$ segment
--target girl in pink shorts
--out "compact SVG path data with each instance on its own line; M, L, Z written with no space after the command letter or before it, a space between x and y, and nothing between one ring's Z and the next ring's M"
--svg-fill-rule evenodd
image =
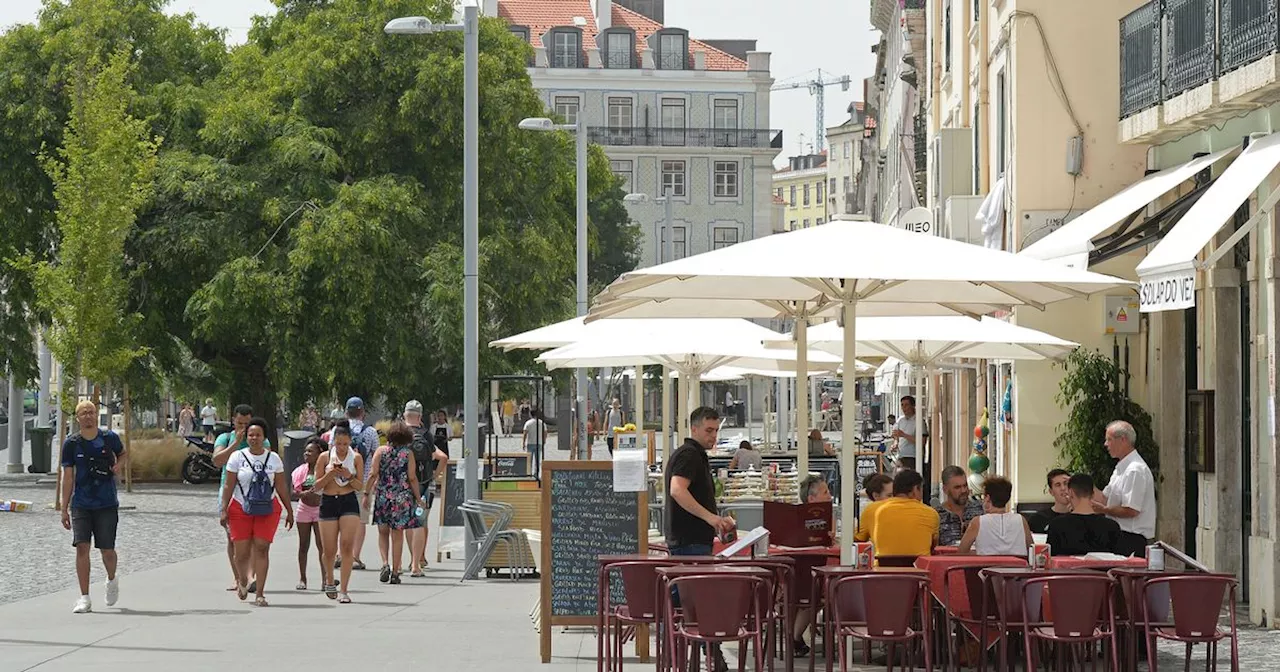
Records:
M307 574L308 552L313 537L318 558L322 558L322 542L319 530L319 507L321 495L312 491L316 479L315 468L318 456L328 448L322 439L317 437L309 440L304 450L304 462L293 471L291 478L293 498L296 503L296 525L299 539L298 562L300 579L295 589L302 591L307 590Z

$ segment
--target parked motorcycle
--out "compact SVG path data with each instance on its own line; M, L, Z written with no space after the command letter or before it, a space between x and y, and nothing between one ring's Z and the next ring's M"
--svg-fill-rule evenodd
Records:
M217 474L219 470L212 460L215 447L215 443L206 441L203 435L182 437L195 449L190 451L181 466L181 474L184 481L195 485L203 484ZM230 425L222 424L214 428L219 434L230 430Z

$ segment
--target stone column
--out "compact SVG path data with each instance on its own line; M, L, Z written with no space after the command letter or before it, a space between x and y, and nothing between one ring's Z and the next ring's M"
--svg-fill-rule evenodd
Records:
M1184 551L1187 547L1185 529L1186 481L1188 475L1185 469L1186 418L1185 413L1186 385L1184 313L1180 311L1148 313L1151 348L1147 370L1153 378L1149 387L1150 401L1148 406L1153 416L1153 431L1159 447L1161 480L1158 484L1158 506L1157 537Z
M1214 531L1211 555L1207 547L1200 557L1211 558L1215 571L1239 574L1242 568L1241 556L1242 496L1241 479L1242 421L1240 315L1239 290L1241 273L1238 269L1217 267L1206 271L1206 294L1210 298L1207 315L1212 337L1205 346L1212 348L1212 357L1205 381L1214 391L1215 449L1214 475L1203 482L1207 487L1202 493L1202 498L1212 498L1216 515L1212 520L1201 521L1203 526L1211 526Z

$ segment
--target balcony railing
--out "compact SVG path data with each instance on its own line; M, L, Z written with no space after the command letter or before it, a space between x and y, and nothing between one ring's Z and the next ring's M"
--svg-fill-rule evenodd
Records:
M1120 20L1120 117L1128 117L1211 81L1226 73L1280 51L1280 0L1152 0Z
M588 140L593 143L610 146L667 146L690 147L756 148L782 148L782 131L765 129L736 129L621 127L595 126L588 128Z

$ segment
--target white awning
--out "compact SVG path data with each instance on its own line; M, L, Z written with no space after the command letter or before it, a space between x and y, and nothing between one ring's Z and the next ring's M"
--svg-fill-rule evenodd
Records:
M1164 195L1206 168L1212 166L1238 149L1233 147L1216 153L1196 158L1186 163L1148 175L1021 251L1025 255L1044 260L1060 260L1071 265L1081 255L1085 255L1085 262L1079 268L1087 267L1087 255L1092 249L1092 240L1108 231L1135 212Z
M1261 217L1272 210L1280 198L1280 189L1275 190L1256 211L1251 219L1202 263L1197 263L1196 258L1232 215L1258 188L1260 184L1280 163L1280 133L1274 133L1250 144L1211 187L1173 227L1136 268L1141 280L1140 296L1142 312L1148 312L1184 308L1194 303L1195 269L1212 264L1229 251L1233 245L1247 234Z

